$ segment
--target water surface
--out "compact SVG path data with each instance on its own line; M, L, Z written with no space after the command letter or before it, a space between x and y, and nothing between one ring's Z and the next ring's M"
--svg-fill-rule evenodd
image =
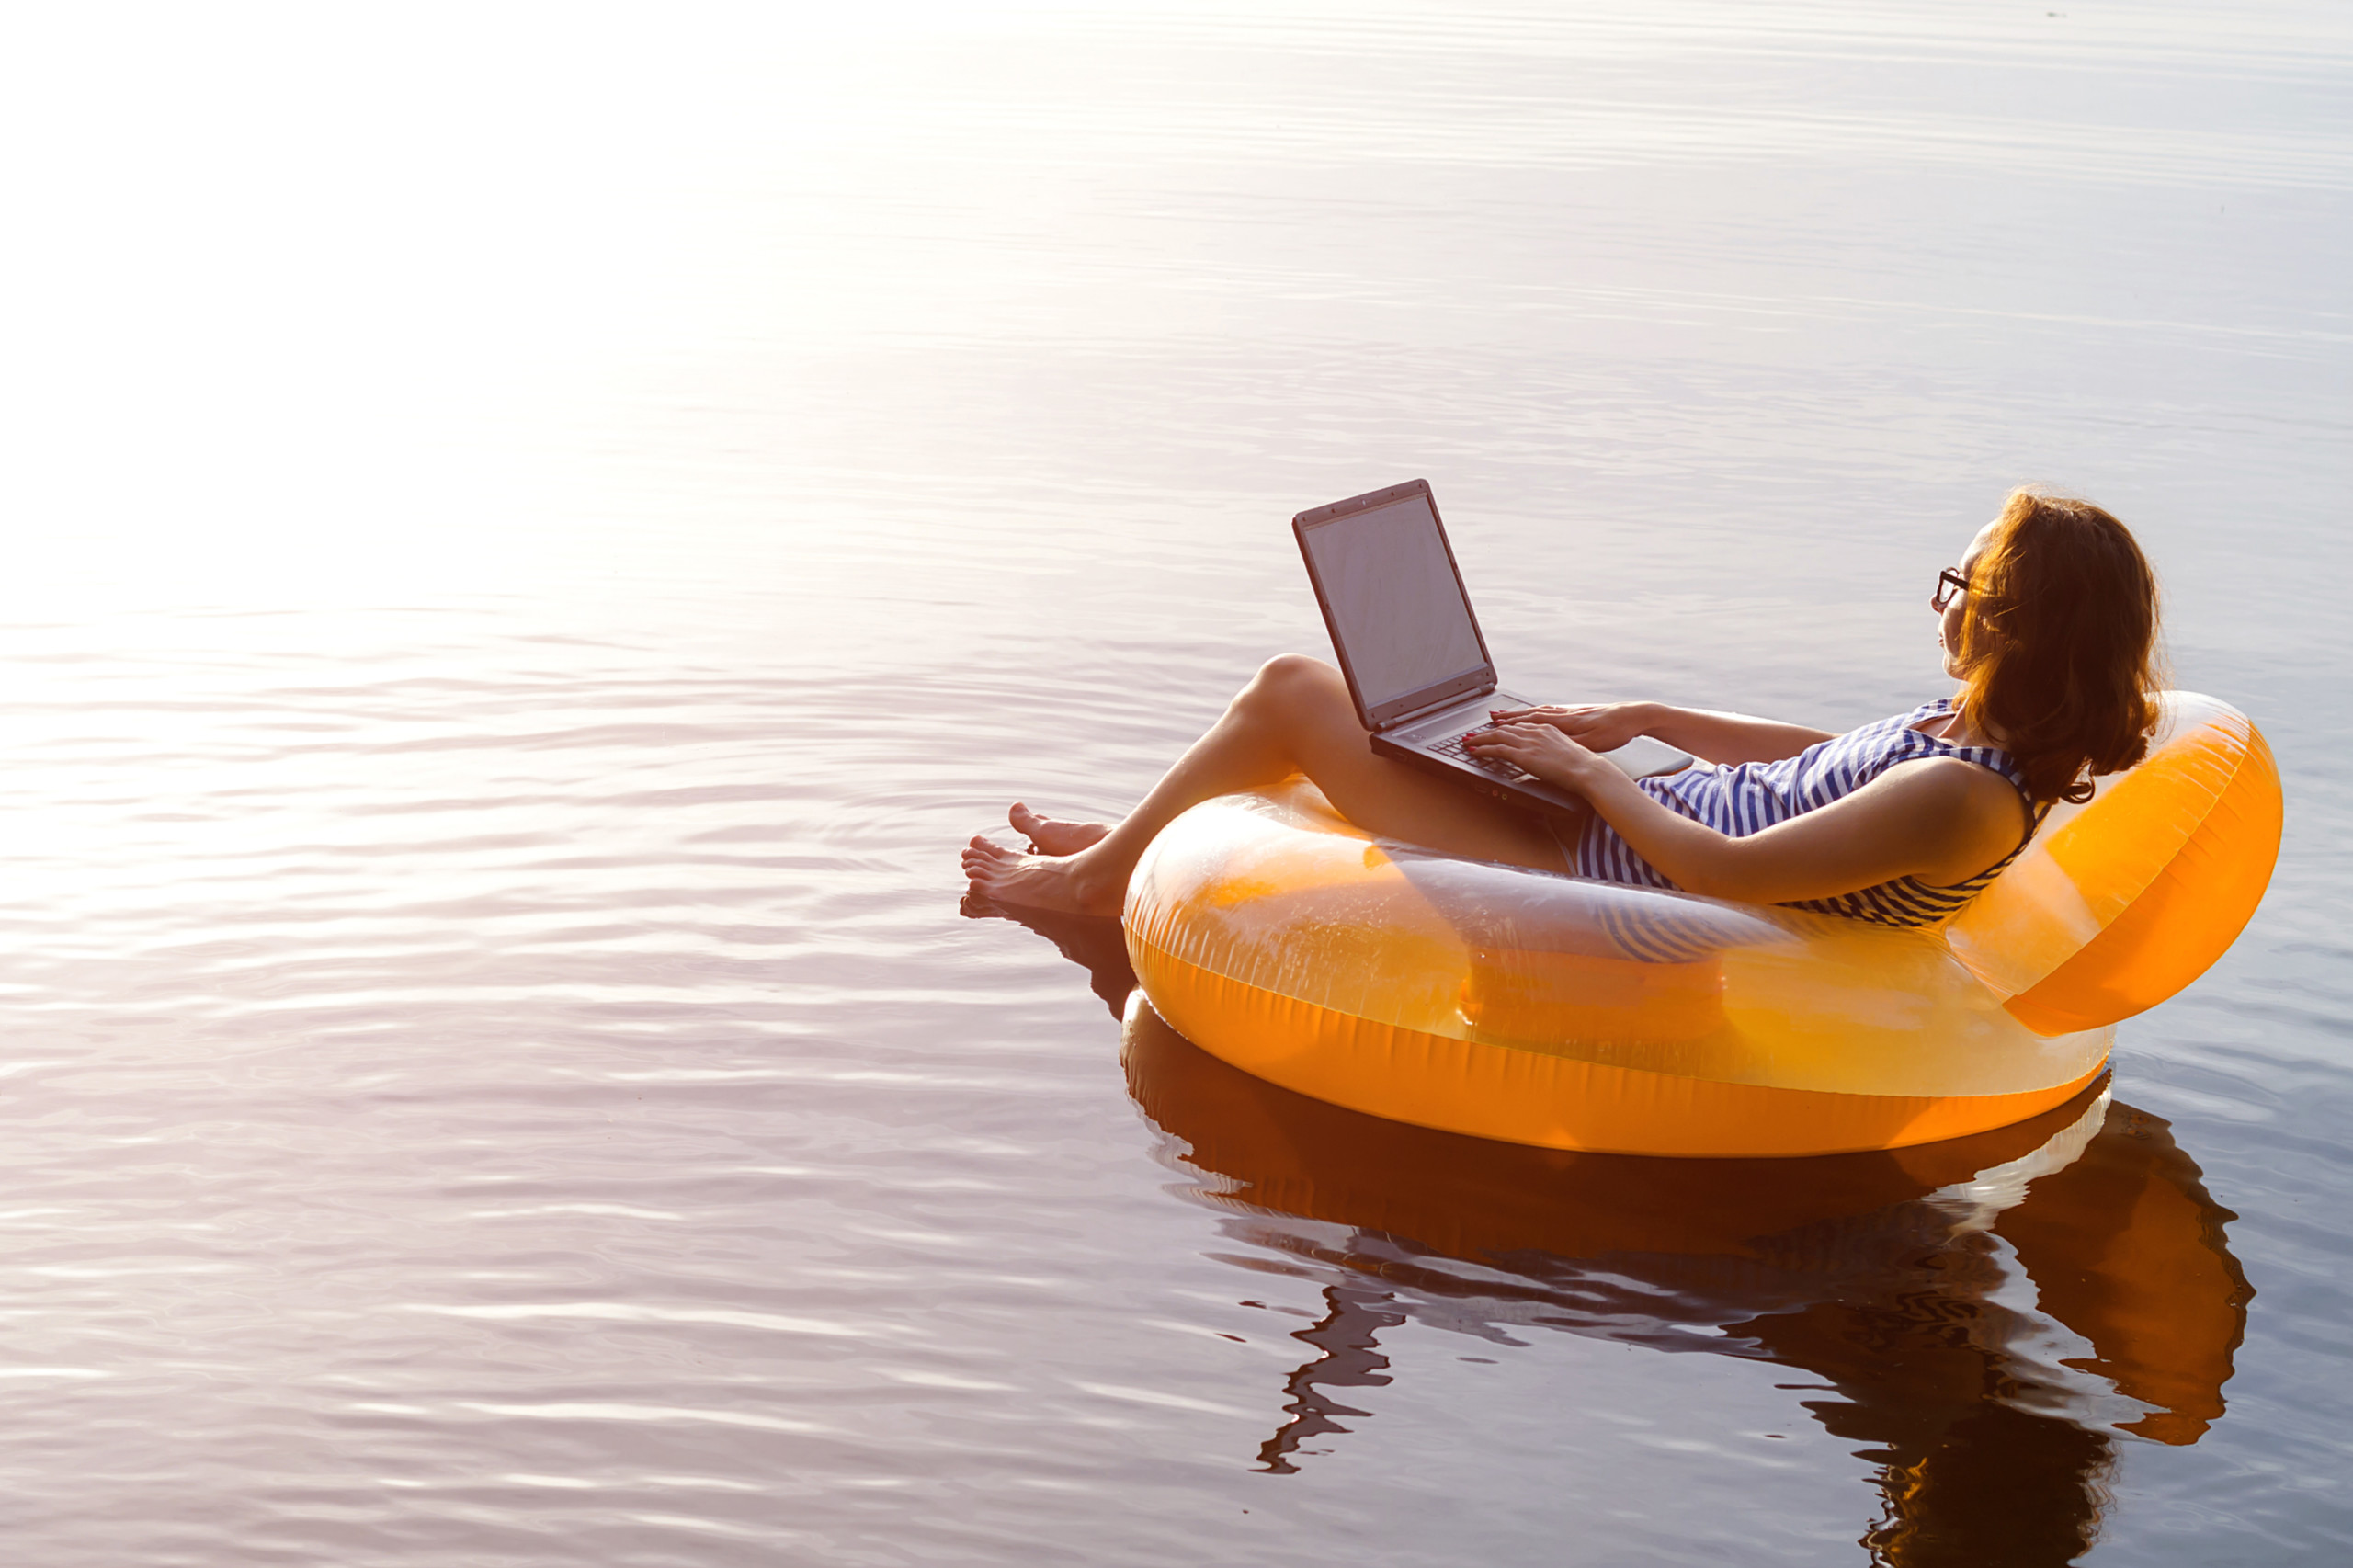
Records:
M2353 27L2333 7L1679 5L1449 13L1347 6L618 14L261 11L10 23L5 167L23 241L8 255L0 690L9 865L0 1460L16 1555L46 1563L1767 1562L2333 1562L2353 1544L2348 1010L2353 729L2339 680L2353 387L2342 261L2353 238ZM2252 712L2283 764L2289 838L2269 899L2235 950L2186 994L2122 1028L2110 1081L2026 1128L1904 1155L1737 1166L1542 1154L1384 1126L1223 1069L1139 1010L1102 928L970 917L953 850L1016 795L1072 812L1117 812L1266 655L1323 642L1285 523L1298 508L1415 474L1434 482L1503 669L1563 699L1654 696L1848 726L1936 693L1930 584L2013 483L2047 480L2099 498L2139 529L2165 578L2176 678Z

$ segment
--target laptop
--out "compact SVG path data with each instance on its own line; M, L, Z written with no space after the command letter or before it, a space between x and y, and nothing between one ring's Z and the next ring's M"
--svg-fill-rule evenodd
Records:
M1501 688L1427 482L1417 480L1300 513L1292 524L1339 663L1372 750L1540 815L1557 817L1583 812L1582 799L1498 759L1478 759L1462 744L1470 733L1488 727L1490 709L1536 707L1534 700ZM1648 736L1602 755L1631 778L1675 772L1692 764L1691 756Z

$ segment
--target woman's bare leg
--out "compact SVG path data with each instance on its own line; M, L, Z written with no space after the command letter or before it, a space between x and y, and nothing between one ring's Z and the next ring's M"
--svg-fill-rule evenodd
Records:
M1183 810L1215 796L1279 782L1296 773L1306 773L1343 815L1368 831L1456 855L1556 870L1563 869L1563 852L1548 830L1532 818L1370 752L1340 674L1318 660L1290 654L1267 663L1207 733L1191 746L1131 813L1098 840L1065 855L1020 855L976 836L963 855L969 880L1000 903L1094 914L1116 914L1130 873L1153 837Z

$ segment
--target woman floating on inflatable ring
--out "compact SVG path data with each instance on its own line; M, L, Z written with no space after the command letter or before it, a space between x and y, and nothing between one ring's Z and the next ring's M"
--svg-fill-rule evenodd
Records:
M1938 580L1934 597L1946 672L1961 683L1953 696L1839 736L1799 725L1643 702L1500 710L1472 747L1579 794L1592 814L1561 829L1370 752L1341 674L1318 660L1291 654L1270 661L1129 816L1114 825L1049 819L1017 802L1008 821L1031 845L1026 855L974 836L962 858L974 887L1002 903L1097 915L1117 914L1136 862L1164 826L1199 802L1306 775L1343 816L1370 834L1461 857L1761 904L1786 904L1896 926L1926 926L1950 916L2018 855L2052 803L2088 799L2092 778L2140 762L2155 724L2156 582L2141 550L2120 521L2091 503L2019 489ZM1647 733L1711 765L1634 782L1597 756Z

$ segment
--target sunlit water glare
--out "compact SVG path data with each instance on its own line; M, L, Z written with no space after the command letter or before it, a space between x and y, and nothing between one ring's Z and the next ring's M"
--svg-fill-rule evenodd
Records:
M0 34L0 161L14 236L0 262L0 715L10 903L0 1076L0 1509L15 1561L66 1564L2054 1562L2330 1562L2351 1550L2352 1074L2345 506L2353 487L2353 19L2335 6L1706 5L1431 13L1388 6L739 9L60 10ZM1231 1074L1137 1010L1103 931L965 917L953 852L1017 796L1076 814L1120 812L1263 657L1324 642L1285 523L1297 509L1415 474L1433 481L1506 676L1563 699L1651 696L1849 726L1938 692L1928 585L2014 483L2048 480L2098 498L2136 527L2165 578L2176 679L2252 712L2283 764L2289 836L2270 897L2234 951L2185 995L2123 1027L2108 1090L2012 1134L1904 1159L1736 1167L1551 1157L1386 1128Z

